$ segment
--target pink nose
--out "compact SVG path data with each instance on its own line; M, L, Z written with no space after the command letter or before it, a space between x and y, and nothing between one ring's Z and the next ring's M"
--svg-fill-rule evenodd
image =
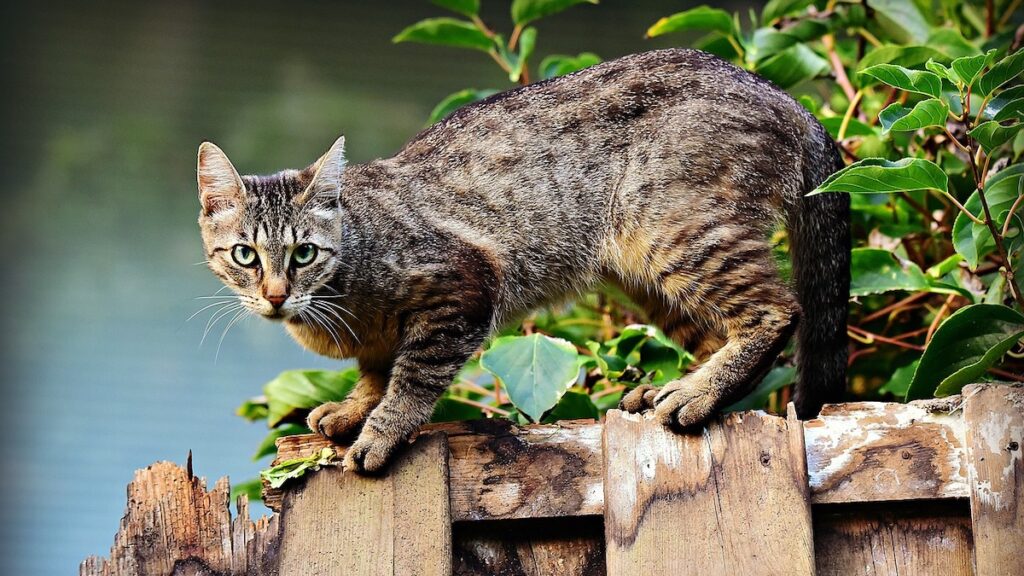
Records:
M287 298L287 295L283 294L279 294L275 295L265 295L266 300L272 304L275 308L279 308L284 302Z

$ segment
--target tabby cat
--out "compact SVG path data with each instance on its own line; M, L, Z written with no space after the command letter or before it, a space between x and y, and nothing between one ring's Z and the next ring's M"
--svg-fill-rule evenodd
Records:
M395 157L346 166L342 137L313 165L268 176L240 176L223 152L210 142L199 147L200 225L210 267L250 311L279 321L302 346L328 357L357 359L362 375L348 399L323 405L308 414L309 428L335 440L353 441L344 465L363 473L379 472L409 435L429 419L434 404L462 366L498 326L544 304L574 296L602 281L617 284L673 339L707 356L697 370L658 389L639 387L622 398L623 410L653 410L658 420L677 429L698 424L747 391L771 365L795 330L798 336L797 412L805 418L844 392L847 353L846 326L849 273L849 200L845 194L804 195L842 165L835 143L812 115L779 88L714 56L695 50L669 49L628 56L561 77L512 90L462 108L415 137ZM771 231L784 224L791 240L794 287L780 279L772 255Z

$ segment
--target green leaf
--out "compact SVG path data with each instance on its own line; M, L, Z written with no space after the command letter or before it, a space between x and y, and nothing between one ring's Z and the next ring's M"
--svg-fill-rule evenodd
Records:
M1013 119L1024 119L1024 85L1019 85L1006 90L990 100L981 115L982 118L990 119L1000 122Z
M922 42L927 40L931 28L913 0L871 0L869 6L874 12L874 17L878 24L894 39L901 43Z
M770 80L783 89L787 89L799 83L825 74L831 69L829 63L803 43L792 46L759 63L756 68L757 73Z
M936 98L940 97L942 85L941 78L932 72L907 69L901 66L890 64L878 64L860 71L860 76L868 76L886 84L908 92L913 92ZM863 81L861 85L866 85Z
M871 136L876 135L877 131L875 127L869 125L854 118L850 118L844 137L863 136ZM832 116L834 117L820 118L819 120L833 138L838 138L838 133L843 121L843 117L839 116Z
M956 80L963 84L964 87L972 86L990 60L994 55L995 51L991 50L985 54L957 58L951 62L950 67L954 75Z
M527 27L521 34L519 42L519 52L516 58L514 59L515 63L509 74L509 80L513 82L518 82L527 63L535 48L537 32L536 28L532 27Z
M258 478L253 478L248 480L237 483L231 487L230 495L229 497L231 502L236 502L240 496L247 496L249 502L262 502L262 481Z
M983 96L988 95L996 89L1024 73L1024 50L1018 50L1018 51L1006 57L996 64L986 73L980 78L975 89L976 93Z
M989 177L985 184L985 195L995 222L996 228L1001 228L1005 222L1005 216L1009 209L1019 196L1024 194L1024 164L1014 164ZM975 223L963 213L958 213L952 232L953 245L957 253L962 255L972 269L976 268L984 256L994 250L995 244L988 227L984 225ZM979 219L983 219L984 213L978 192L974 191L963 206Z
M891 394L896 397L901 399L905 397L909 388L915 372L919 364L920 358L907 365L899 368L894 371L890 379L878 389L878 394Z
M770 395L788 385L795 383L797 373L796 368L789 366L778 366L771 369L754 389L745 398L723 409L727 412L763 409L767 403Z
M733 17L726 11L704 5L662 18L647 30L646 37L654 37L683 30L712 30L727 35L734 35L735 30Z
M235 414L251 422L267 419L269 412L266 398L263 396L248 399L237 408Z
M551 55L542 60L539 66L539 74L542 79L546 79L564 75L584 69L597 64L602 61L600 57L593 53L585 52L574 57L569 55Z
M501 380L513 404L534 422L538 421L545 412L553 407L570 386L576 382L579 371L578 355L574 346L568 341L552 338L538 333L527 336L507 336L496 339L482 355L480 363L483 368Z
M975 139L982 147L988 155L995 149L1013 139L1024 124L1019 122L1009 125L1004 125L993 120L980 124L968 132L968 135Z
M864 296L898 290L915 291L929 289L928 279L917 265L908 261L902 261L894 254L888 250L871 248L856 248L851 251L851 273L850 296Z
M260 472L260 476L269 483L272 488L280 488L288 481L303 476L308 471L317 471L323 466L331 463L336 455L332 448L324 447L320 452L304 458L298 458L286 460L275 466Z
M873 194L932 189L942 191L947 191L948 177L939 166L928 160L915 158L906 158L896 161L890 161L879 158L866 158L850 165L832 175L808 195L812 195L827 192L845 192L853 194Z
M933 126L945 126L946 121L949 110L945 102L936 98L919 101L912 109L906 108L898 102L893 103L879 113L879 119L883 127L883 134L892 131L911 131Z
M769 24L782 17L801 12L811 4L813 0L769 0L765 5L762 11L761 22L765 25Z
M565 10L577 4L585 3L597 4L599 0L513 0L511 8L511 14L514 23L519 26L523 26L535 20L549 16Z
M956 394L965 385L976 381L1024 336L1024 316L1006 306L990 304L976 304L959 309L939 326L925 350L907 393L907 400Z
M482 409L455 400L450 397L443 397L435 404L433 413L431 418L431 422L447 422L480 419L484 417Z
M958 29L951 28L937 28L932 30L928 37L926 45L937 47L950 56L955 58L957 57L978 55L981 51L973 44L964 38Z
M312 409L326 402L343 400L354 385L359 376L358 370L353 368L342 371L306 370L295 370L283 372L276 378L265 385L264 392L268 401L268 425L273 428L286 419L292 418L297 411Z
M946 80L952 83L956 83L957 79L951 69L940 63L933 60L928 60L925 64L926 68L941 78ZM950 94L958 99L959 99L959 92L951 92Z
M393 38L393 42L415 42L473 49L488 52L494 48L494 41L472 23L451 18L443 17L423 20L406 28Z
M598 410L591 399L586 393L575 390L568 390L561 398L555 406L542 420L545 423L552 423L562 420L589 419L598 419L599 415Z
M431 0L432 3L439 6L468 17L477 16L480 6L479 0Z
M311 432L306 426L295 424L285 424L272 430L264 439L260 444L252 457L255 462L266 456L276 454L276 440L281 437L302 434L307 434Z
M906 68L913 68L923 65L930 60L942 63L950 61L948 56L930 47L924 46L907 46L885 45L877 48L868 53L858 64L857 71L864 70L878 64L888 63Z
M434 124L447 116L457 109L469 104L482 100L496 93L496 90L486 90L466 89L450 94L438 103L432 111L428 120L428 125Z

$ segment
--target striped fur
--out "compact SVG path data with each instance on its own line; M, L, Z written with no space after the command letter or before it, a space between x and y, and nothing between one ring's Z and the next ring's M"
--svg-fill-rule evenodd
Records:
M358 358L363 376L349 400L320 407L309 414L310 427L334 438L358 436L345 463L363 472L379 472L402 441L429 418L434 402L494 327L549 302L571 297L603 281L618 283L673 337L699 350L707 359L697 371L660 389L634 391L622 401L627 410L653 409L662 422L676 427L696 424L748 389L770 365L796 329L802 350L801 413L807 415L842 392L846 349L844 332L848 278L848 202L844 196L803 197L838 165L835 145L811 115L774 85L700 51L672 49L629 56L562 77L506 92L462 109L415 137L395 157L345 167L341 140L311 168L243 179L243 188L226 195L234 168L211 149L200 153L201 227L214 272L259 311L267 309L259 296L269 278L285 279L289 296L283 309L286 328L301 344L323 355ZM785 284L775 270L769 235L777 225L787 225L794 240L796 287ZM332 296L352 315L330 316L327 327L302 316L308 302ZM238 243L253 243L268 262L266 273L233 265L229 248ZM315 264L292 271L286 265L288 252L305 240L323 247Z

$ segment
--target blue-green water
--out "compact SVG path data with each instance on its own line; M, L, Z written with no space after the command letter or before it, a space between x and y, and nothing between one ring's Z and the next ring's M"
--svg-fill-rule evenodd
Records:
M106 554L125 506L125 487L136 470L160 459L182 463L192 449L196 472L212 481L226 474L236 481L254 476L263 465L248 458L266 431L233 415L234 407L283 369L339 365L300 350L276 325L252 319L235 326L216 355L219 329L199 347L207 315L185 322L203 304L194 297L215 292L220 286L203 265L196 224L195 150L204 138L220 144L242 172L266 172L309 164L343 131L352 162L390 154L419 129L435 103L458 88L504 88L508 83L487 56L444 48L391 44L390 37L405 25L441 11L423 2L80 3L3 9L4 130L2 166L2 349L4 486L0 503L0 571L4 574L70 574L87 554ZM539 54L592 51L608 57L689 40L681 37L653 43L642 39L643 31L661 15L686 8L686 2L604 0L600 6L584 6L540 24ZM505 23L508 3L484 0L486 19L498 26Z

